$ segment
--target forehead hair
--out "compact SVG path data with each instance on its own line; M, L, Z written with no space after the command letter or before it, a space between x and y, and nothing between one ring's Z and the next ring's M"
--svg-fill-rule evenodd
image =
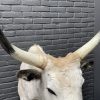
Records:
M74 53L70 53L64 57L60 57L56 58L50 55L48 55L48 59L53 63L55 67L58 66L56 67L62 68L72 63L79 62L81 61L80 57L76 54Z

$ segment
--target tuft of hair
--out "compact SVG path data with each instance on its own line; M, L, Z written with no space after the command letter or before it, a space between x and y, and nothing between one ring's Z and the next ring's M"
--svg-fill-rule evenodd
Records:
M1 29L0 32L0 43L4 50L9 54L11 54L15 52L15 51L12 47L8 40L7 39L4 35Z
M28 69L24 70L20 70L17 74L17 78L19 78L23 79L27 81L30 81L36 79L36 80L41 79L41 72L38 71L34 69Z

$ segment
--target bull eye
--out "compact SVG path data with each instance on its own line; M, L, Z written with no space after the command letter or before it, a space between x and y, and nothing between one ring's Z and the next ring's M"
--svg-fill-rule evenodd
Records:
M55 92L49 88L47 88L48 92L56 96L57 96Z

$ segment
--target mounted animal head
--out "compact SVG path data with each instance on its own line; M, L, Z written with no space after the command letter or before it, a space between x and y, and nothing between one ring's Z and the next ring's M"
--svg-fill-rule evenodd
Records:
M83 59L99 44L100 40L100 32L95 35L90 41L80 48L74 52L68 54L64 57L59 57L57 58L45 53L42 48L38 45L34 45L29 48L28 52L20 49L17 47L9 43L8 41L3 34L1 30L0 32L0 41L2 46L6 51L9 54L14 58L22 62L20 70L17 75L19 79L18 86L18 91L20 98L20 100L82 100L82 86L84 82L84 78L82 77L81 64L80 64L82 60Z

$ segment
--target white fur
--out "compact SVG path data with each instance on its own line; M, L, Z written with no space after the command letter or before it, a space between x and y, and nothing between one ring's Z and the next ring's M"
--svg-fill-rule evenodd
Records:
M48 60L48 63L45 69L42 71L39 69L37 69L37 70L41 71L42 77L42 79L38 80L26 81L22 79L19 79L18 86L18 91L20 98L20 100L82 100L82 85L84 81L80 67L80 62L78 61L74 62L69 65L66 66L70 66L64 69L58 68L60 67L55 66L51 60ZM34 65L34 67L24 63L23 64L22 62L20 70L34 68L36 69L36 68ZM33 51L32 50L31 48L31 52L39 52L41 51L41 49L37 49L37 48L36 44ZM53 90L56 94L57 96L54 95L48 92L47 88L49 88ZM37 51L34 51L35 50Z

